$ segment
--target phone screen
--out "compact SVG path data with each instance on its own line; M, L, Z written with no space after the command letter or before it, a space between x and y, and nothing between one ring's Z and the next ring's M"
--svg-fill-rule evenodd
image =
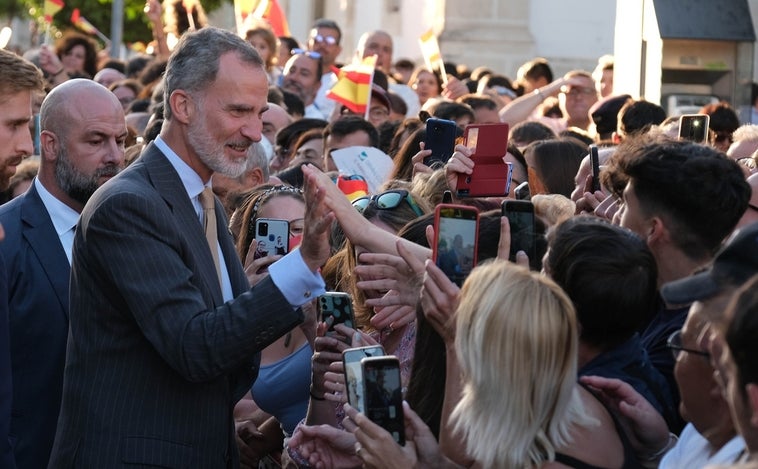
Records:
M320 320L325 322L331 317L331 323L325 335L335 337L344 342L350 344L352 338L344 336L338 332L333 328L338 324L343 324L348 327L355 329L354 318L354 314L352 304L352 299L349 294L341 292L327 292L319 297L317 304Z
M708 142L709 120L709 116L706 114L695 114L691 115L684 115L680 116L679 125L679 138L692 141L698 143L705 144Z
M435 223L435 234L434 259L437 266L447 275L450 280L460 286L476 264L479 213L474 207L451 205L439 205L436 210Z
M399 363L397 357L379 357L375 358L366 358L361 361L364 380L365 414L370 420L379 425L389 432L395 441L401 445L405 445L404 418L402 404L403 399Z
M515 262L517 251L523 251L529 256L530 262L534 266L536 251L536 238L534 214L533 206L531 202L523 201L513 201L505 200L502 206L502 214L508 218L510 228L511 242L509 259Z
M364 385L361 363L362 359L371 357L384 356L385 352L381 345L346 349L342 352L345 378L345 384L347 392L348 402L361 413L365 413L365 404L363 391Z

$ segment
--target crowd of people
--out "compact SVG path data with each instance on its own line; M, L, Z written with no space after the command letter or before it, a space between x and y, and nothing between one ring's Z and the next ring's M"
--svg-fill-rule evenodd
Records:
M55 47L42 46L21 56L0 49L0 222L4 239L0 244L0 468L190 467L396 468L401 467L604 468L758 468L758 126L740 119L726 100L703 108L711 123L705 144L678 138L679 117L646 100L613 92L613 57L602 56L595 71L573 70L557 78L545 58L528 60L510 78L489 69L446 64L446 74L393 57L392 35L382 30L364 32L355 47L354 61L377 55L367 113L359 114L326 95L338 80L343 31L332 19L316 19L305 42L275 35L267 24L253 25L243 37L208 25L200 7L150 0L144 10L153 25L153 51L124 61L104 58L89 38L68 32ZM459 197L456 184L477 165L471 149L458 142L446 164L425 166L426 118L453 120L460 136L468 124L507 123L511 185L503 197ZM405 442L348 403L342 351L375 344L398 359ZM478 262L460 288L431 260L435 235L435 208L443 199L479 210L478 248L464 259ZM332 152L355 146L378 148L392 158L392 173L373 194L360 175L341 172ZM500 202L517 197L531 200L536 218L535 253L511 256L511 232ZM355 323L334 325L318 317L316 300L327 291L350 293ZM262 256L258 227L271 220L286 220L288 233L271 238L272 252ZM599 146L600 181L595 181L588 145Z

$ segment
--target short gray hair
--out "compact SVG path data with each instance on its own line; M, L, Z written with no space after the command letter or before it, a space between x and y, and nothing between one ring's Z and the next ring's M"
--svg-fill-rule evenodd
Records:
M270 175L268 158L263 145L259 142L254 142L247 151L248 155L246 163L245 173L259 167L262 171L264 184L268 182ZM244 174L237 178L238 182L244 182L245 174Z
M252 45L231 32L213 27L206 27L197 31L184 33L169 59L164 76L164 113L166 121L172 119L172 110L169 103L169 98L174 91L180 89L184 90L191 94L201 92L216 80L221 56L233 51L241 61L263 69L263 62Z

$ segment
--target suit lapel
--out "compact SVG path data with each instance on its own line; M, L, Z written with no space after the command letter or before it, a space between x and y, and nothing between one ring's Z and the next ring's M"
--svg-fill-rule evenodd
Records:
M69 292L70 265L53 224L34 184L25 195L21 207L21 216L23 235L40 261L41 266L49 280L67 318L68 318L69 306L68 302Z
M196 274L203 279L203 282L212 296L215 307L223 303L223 298L214 263L202 226L193 206L178 174L169 161L155 145L151 143L144 151L141 159L144 163L153 185L176 216L181 229L186 237L200 268Z

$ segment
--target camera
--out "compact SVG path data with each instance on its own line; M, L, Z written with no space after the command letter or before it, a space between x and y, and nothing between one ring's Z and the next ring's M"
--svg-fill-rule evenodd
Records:
M260 236L264 236L264 237L268 235L268 223L263 222L258 224L258 235Z

